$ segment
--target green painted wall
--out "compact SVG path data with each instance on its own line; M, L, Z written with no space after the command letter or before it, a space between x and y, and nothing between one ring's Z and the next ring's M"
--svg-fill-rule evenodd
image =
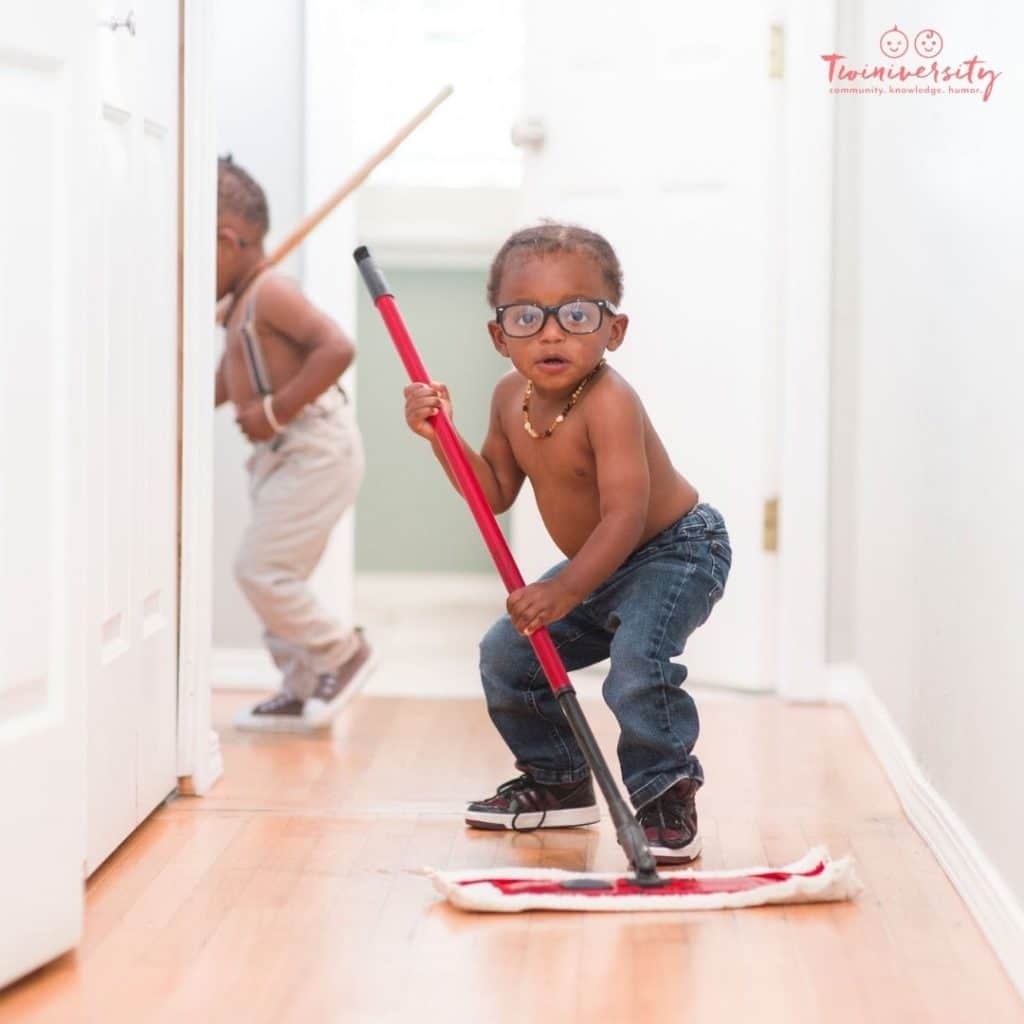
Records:
M356 570L366 572L493 572L492 561L462 500L455 492L426 442L410 432L404 422L402 390L408 381L393 345L365 290L360 286L358 304L357 370L359 420L367 452L367 470L356 511ZM451 389L456 427L476 449L484 439L493 386L510 364L493 350L485 325L490 314L485 299L485 270L400 269L384 266L384 272L427 370ZM508 536L506 516L499 521Z

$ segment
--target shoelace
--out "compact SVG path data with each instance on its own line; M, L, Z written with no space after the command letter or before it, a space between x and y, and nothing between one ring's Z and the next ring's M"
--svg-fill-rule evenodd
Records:
M506 796L510 798L510 803L516 806L515 798L517 794L536 788L540 784L528 774L524 774L516 778L500 785L496 792L496 796ZM512 817L511 830L523 833L535 831L541 828L546 818L546 809L541 810L541 819L536 825L528 828L518 828L517 823L518 817L522 814L538 812L516 809Z
M660 798L640 810L639 821L642 828L657 827L659 841L664 842L665 838L665 831L682 831L684 827L684 805L675 801L667 801ZM668 815L666 816L666 804L668 809Z

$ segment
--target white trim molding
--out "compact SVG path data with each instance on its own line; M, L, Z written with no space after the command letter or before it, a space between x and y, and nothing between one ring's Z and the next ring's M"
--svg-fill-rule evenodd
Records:
M210 678L213 689L217 691L250 691L277 690L280 685L280 674L267 651L263 647L243 648L215 647L212 652Z
M927 780L911 750L882 702L861 670L853 664L836 664L829 668L830 688L834 699L850 709L898 795L908 818L933 853L987 938L1016 988L1024 995L1024 910L994 866L954 810Z
M782 305L782 389L780 439L778 668L776 675L780 695L789 700L822 700L826 695L827 582L830 343L832 327L832 230L834 159L834 99L822 85L819 52L829 52L836 36L836 12L832 4L795 0L787 5L784 116L785 121L784 274Z
M213 395L215 364L215 335L213 315L215 296L216 157L211 89L212 51L212 6L197 0L181 0L183 62L181 85L181 238L182 242L181 319L182 341L181 394L180 550L178 772L180 792L196 795L206 794L223 772L219 743L210 722L210 667L212 604Z

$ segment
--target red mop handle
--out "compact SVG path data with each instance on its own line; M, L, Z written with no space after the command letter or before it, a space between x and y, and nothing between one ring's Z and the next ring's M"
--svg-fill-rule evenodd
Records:
M448 463L481 533L507 590L511 592L524 586L524 582L488 502L463 450L453 425L442 408L431 421ZM354 257L376 307L379 311L411 380L429 385L431 380L409 334L386 281L366 247L355 249ZM573 690L569 677L546 628L541 627L528 638L555 694Z

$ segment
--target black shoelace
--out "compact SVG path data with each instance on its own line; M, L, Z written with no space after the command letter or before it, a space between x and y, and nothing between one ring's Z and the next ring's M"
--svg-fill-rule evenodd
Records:
M685 806L680 802L659 798L640 810L638 817L639 822L642 828L657 827L659 842L665 842L665 831L686 832L685 817Z
M540 784L528 774L524 774L499 786L495 795L508 797L510 806L515 808L510 829L519 832L526 833L538 830L542 827L546 817L546 809L540 810L541 818L537 825L527 828L520 828L517 824L519 816L523 814L538 813L527 809L519 810L518 805L517 795L532 790L536 791Z

